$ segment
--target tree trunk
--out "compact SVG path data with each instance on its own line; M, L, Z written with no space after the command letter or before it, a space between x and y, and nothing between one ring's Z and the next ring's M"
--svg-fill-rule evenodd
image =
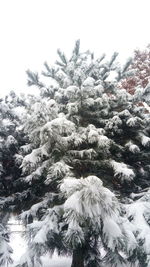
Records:
M74 250L73 251L73 256L72 263L71 267L84 267L84 253L82 248L80 247Z

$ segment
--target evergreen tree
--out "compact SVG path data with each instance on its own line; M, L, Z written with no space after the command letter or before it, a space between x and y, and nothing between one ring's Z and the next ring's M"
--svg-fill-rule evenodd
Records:
M0 122L1 120L0 127L0 195L5 197L11 195L13 191L13 185L14 181L18 179L21 174L21 170L19 169L19 165L22 161L22 157L19 153L19 148L24 142L23 137L23 133L21 129L21 114L25 105L23 97L17 97L15 93L11 90L10 94L0 101Z
M22 161L22 157L19 153L19 146L23 144L24 140L23 139L23 133L21 129L21 114L25 105L25 101L23 96L19 97L11 90L10 94L5 97L5 99L0 99L0 266L4 267L13 262L11 256L12 250L9 244L9 232L7 228L7 224L9 217L9 213L13 208L15 198L11 195L16 191L14 182L19 178L21 174L21 170L19 167Z
M132 193L137 194L149 185L149 147L150 143L149 130L149 117L144 106L137 106L137 96L129 94L126 90L120 89L118 85L128 74L129 60L121 70L116 60L117 54L116 52L109 61L104 62L105 56L95 60L93 54L88 51L84 53L80 53L80 44L77 40L71 58L68 60L62 51L58 50L60 61L56 61L56 66L51 68L45 63L46 72L41 73L50 80L50 86L41 81L38 74L28 71L28 85L35 85L40 89L41 97L29 110L27 120L24 126L24 131L28 135L30 143L22 147L24 155L22 163L22 180L28 184L31 190L37 197L36 204L22 214L22 218L26 223L30 222L35 218L40 220L29 224L29 249L26 255L22 258L19 266L35 266L40 266L40 256L50 250L52 254L56 248L59 253L67 253L73 255L72 267L81 266L87 266L96 267L104 264L108 266L127 266L127 261L140 264L140 260L146 252L143 238L142 250L139 250L140 234L127 217L127 205L119 204L112 191L118 194L121 202ZM105 251L105 255L101 255L101 248ZM111 79L113 73L114 79Z

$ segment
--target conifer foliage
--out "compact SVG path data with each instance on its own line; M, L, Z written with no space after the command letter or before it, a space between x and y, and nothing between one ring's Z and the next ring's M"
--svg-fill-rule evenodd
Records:
M128 75L129 61L121 69L116 62L117 54L116 52L108 62L103 55L100 59L95 59L93 54L89 50L84 53L80 53L80 42L77 40L70 59L66 58L65 54L58 50L59 61L52 67L45 63L45 69L42 73L45 77L43 82L41 77L36 73L27 70L29 86L34 85L40 89L40 97L28 110L27 120L24 124L24 131L28 136L29 142L21 147L23 158L21 166L22 170L22 179L37 195L36 204L22 213L21 217L25 223L32 222L28 226L29 249L21 259L18 267L25 267L41 266L40 257L46 253L53 253L56 249L59 254L72 255L72 267L125 266L140 266L145 256L145 267L150 265L147 247L149 240L145 238L145 234L141 228L137 228L136 223L138 216L135 212L135 205L141 200L141 216L143 220L143 226L149 220L150 214L148 208L142 209L143 199L133 201L134 197L140 198L140 192L149 186L150 157L149 116L145 111L145 106L136 106L137 98L129 93L124 89L119 88L118 84ZM123 203L124 199L128 199L128 205ZM119 201L115 196L115 192L119 197ZM149 224L146 231L150 232ZM129 199L131 192L133 198Z
M12 260L11 255L13 251L12 250L12 249L9 244L9 234L6 228L1 224L0 225L0 266L4 267L7 266L9 265L7 264L12 264L13 261Z

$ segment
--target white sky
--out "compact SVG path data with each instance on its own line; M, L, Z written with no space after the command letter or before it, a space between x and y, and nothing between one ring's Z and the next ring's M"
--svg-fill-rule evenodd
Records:
M60 48L69 54L73 47L75 40L81 38L81 50L90 49L100 56L104 51L109 55L114 51L119 51L121 60L131 55L133 50L138 47L143 48L150 42L149 34L150 20L150 0L0 0L0 96L5 94L12 89L18 92L32 92L32 87L28 88L26 84L26 76L25 72L28 68L34 71L42 71L45 59L49 64L53 64L56 59L56 49Z

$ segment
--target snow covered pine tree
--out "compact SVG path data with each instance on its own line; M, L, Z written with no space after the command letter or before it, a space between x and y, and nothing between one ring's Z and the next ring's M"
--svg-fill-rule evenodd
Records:
M15 205L14 204L15 197L10 196L15 190L14 182L20 177L21 173L21 169L18 168L21 163L22 156L18 154L19 149L19 145L23 145L23 137L22 133L19 129L21 120L19 115L17 109L24 106L24 101L21 97L17 97L15 93L11 90L10 94L5 97L5 99L0 99L0 266L5 267L9 265L7 264L12 263L11 254L12 250L9 244L9 232L7 228L7 224L9 217L9 213L12 209L11 205Z
M21 171L19 167L20 162L21 164L22 156L17 153L19 153L19 146L23 145L24 143L23 137L23 133L20 128L21 126L21 109L23 109L25 104L23 98L19 98L12 90L5 98L0 100L0 196L10 196L12 193L14 188L13 185L14 181L18 179L21 175Z
M149 239L145 239L150 233L150 228L148 224L150 216L150 210L144 206L147 199L133 200L140 197L139 193L149 186L150 156L149 147L150 143L149 132L149 114L145 113L145 107L136 105L136 98L125 90L118 88L118 83L128 75L129 60L122 69L116 61L117 55L115 52L110 61L105 61L105 55L95 60L92 52L80 53L80 42L77 41L70 60L58 49L60 61L56 61L56 66L51 68L45 63L46 71L42 73L47 78L46 82L41 81L38 74L28 71L28 84L39 86L41 98L31 108L27 121L24 126L24 131L29 135L30 143L22 148L24 155L22 163L22 178L33 189L39 187L37 203L22 213L21 218L27 223L33 219L32 223L28 225L29 248L25 255L20 259L19 267L42 266L40 256L48 252L52 253L56 250L60 254L72 255L72 267L125 266L150 266L149 258L150 252L148 246ZM143 221L143 228L136 225L138 218L134 208L138 206L139 200L141 204L140 215ZM118 201L115 196L115 192L118 196Z

